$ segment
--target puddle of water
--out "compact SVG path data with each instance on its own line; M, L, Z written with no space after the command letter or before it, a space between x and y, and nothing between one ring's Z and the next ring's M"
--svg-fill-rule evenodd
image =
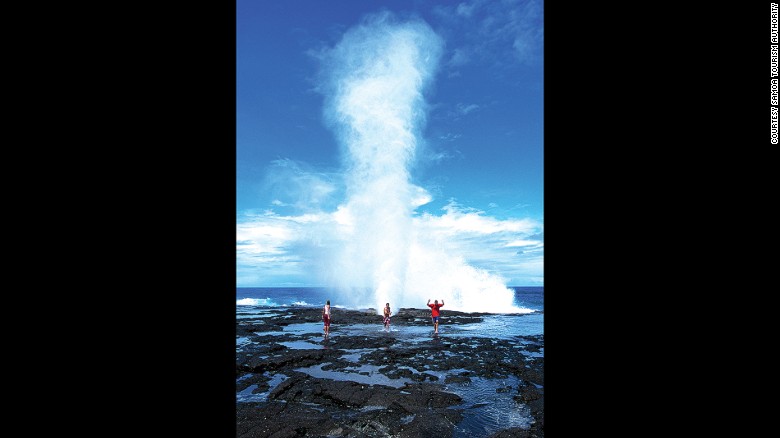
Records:
M311 402L300 402L300 404L311 408L320 412L325 412L326 409L319 404Z
M529 428L533 420L528 407L522 403L516 401L512 398L517 394L519 379L513 376L503 379L488 379L477 377L470 377L471 382L447 384L446 390L463 397L464 416L453 432L453 437L468 438L475 436L486 436L501 430L514 427Z
M372 351L372 349L359 349L357 350L343 350L346 351L350 351L351 353L340 356L340 358L350 362L359 362L362 355L368 353Z
M491 338L508 339L512 340L514 336L524 336L539 335L543 334L544 313L531 313L533 314L511 315L493 315L485 316L483 322L451 326L450 334L454 336L475 336ZM447 326L445 325L440 325L440 332Z
M529 351L523 350L522 353L524 356L536 358L544 357L544 349L540 347L539 351Z
M271 379L267 382L270 388L266 392L255 394L251 393L258 388L258 384L254 384L237 393L236 400L238 402L263 402L267 401L268 395L282 382L289 377L281 373L272 375L267 372L263 374Z
M238 402L261 401L265 401L267 398L267 396L262 398L257 394L252 394L252 390L253 391L258 388L258 384L254 384L249 386L243 390L237 393L236 399Z
M263 308L258 308L249 307L245 308L241 308L237 309L236 316L237 319L257 318L261 317L272 316L278 314L278 310Z
M330 362L318 365L314 365L309 367L297 368L295 371L303 372L313 377L318 378L332 379L338 381L351 381L366 385L383 385L398 388L404 387L406 383L413 383L409 378L403 378L391 379L378 371L382 366L366 365L362 365L355 367L348 367L349 372L336 371L332 370L322 370L322 367L330 364ZM358 372L367 372L368 375L362 374L358 374Z
M262 336L277 336L289 334L308 334L310 333L323 334L323 324L320 322L311 322L307 323L296 323L287 325L280 331L255 332L255 334Z
M429 374L433 374L430 371L426 370L420 371L410 366L400 366L396 367L399 369L403 369L408 370L415 374L421 374L419 373L425 372Z
M348 366L344 367L347 372L360 374L364 374L368 373L369 377L381 367L372 365L362 364L357 365Z
M291 349L321 349L323 345L319 344L315 344L310 342L304 341L287 341L285 342L278 342L278 344L283 345Z
M245 346L251 343L251 342L248 337L240 337L236 339L236 350L238 351L244 347Z
M350 326L337 327L335 324L331 328L332 331L336 330L343 335L348 335L369 336L373 335L390 336L405 340L421 341L430 340L433 332L432 326L399 326L393 327L388 331L384 330L383 325L367 324L357 324Z

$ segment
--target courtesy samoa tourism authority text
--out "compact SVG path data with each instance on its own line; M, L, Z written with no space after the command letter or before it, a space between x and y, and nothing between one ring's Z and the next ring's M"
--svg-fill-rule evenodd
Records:
M778 4L773 2L771 5L771 47L770 51L771 55L771 84L770 88L771 114L771 144L778 144L779 131L778 110L778 95L780 86L778 77L780 60L778 46L779 42L778 33L778 27L779 15Z

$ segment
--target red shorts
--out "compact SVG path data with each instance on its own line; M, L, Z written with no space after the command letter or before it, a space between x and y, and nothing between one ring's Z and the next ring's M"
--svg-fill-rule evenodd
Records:
M330 324L330 319L328 315L324 315L323 317L323 321L325 326L329 326Z

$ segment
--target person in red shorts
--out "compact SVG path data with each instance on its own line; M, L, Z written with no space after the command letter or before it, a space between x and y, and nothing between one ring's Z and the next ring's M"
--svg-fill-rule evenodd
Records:
M330 321L331 311L330 301L328 299L322 311L322 317L324 324L324 332L325 336L328 336L329 334Z
M392 313L388 302L386 305L383 312L383 322L385 330L389 331L390 323L390 317Z
M430 304L430 298L427 303L427 306L431 308L432 313L431 317L434 325L434 333L438 333L439 318L440 316L439 308L444 306L444 301L439 305L438 300L434 300L434 304Z

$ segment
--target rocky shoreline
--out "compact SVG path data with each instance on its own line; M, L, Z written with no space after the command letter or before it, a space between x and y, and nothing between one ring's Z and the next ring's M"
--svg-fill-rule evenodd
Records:
M428 309L401 308L392 318L391 332L383 330L380 317L373 308L364 311L335 309L330 336L323 336L320 309L308 307L272 308L261 316L236 320L236 423L237 437L267 437L322 436L370 437L381 436L412 437L437 436L544 437L544 336L471 336L459 329L481 322L489 314L448 311L442 313L441 334L433 335Z

